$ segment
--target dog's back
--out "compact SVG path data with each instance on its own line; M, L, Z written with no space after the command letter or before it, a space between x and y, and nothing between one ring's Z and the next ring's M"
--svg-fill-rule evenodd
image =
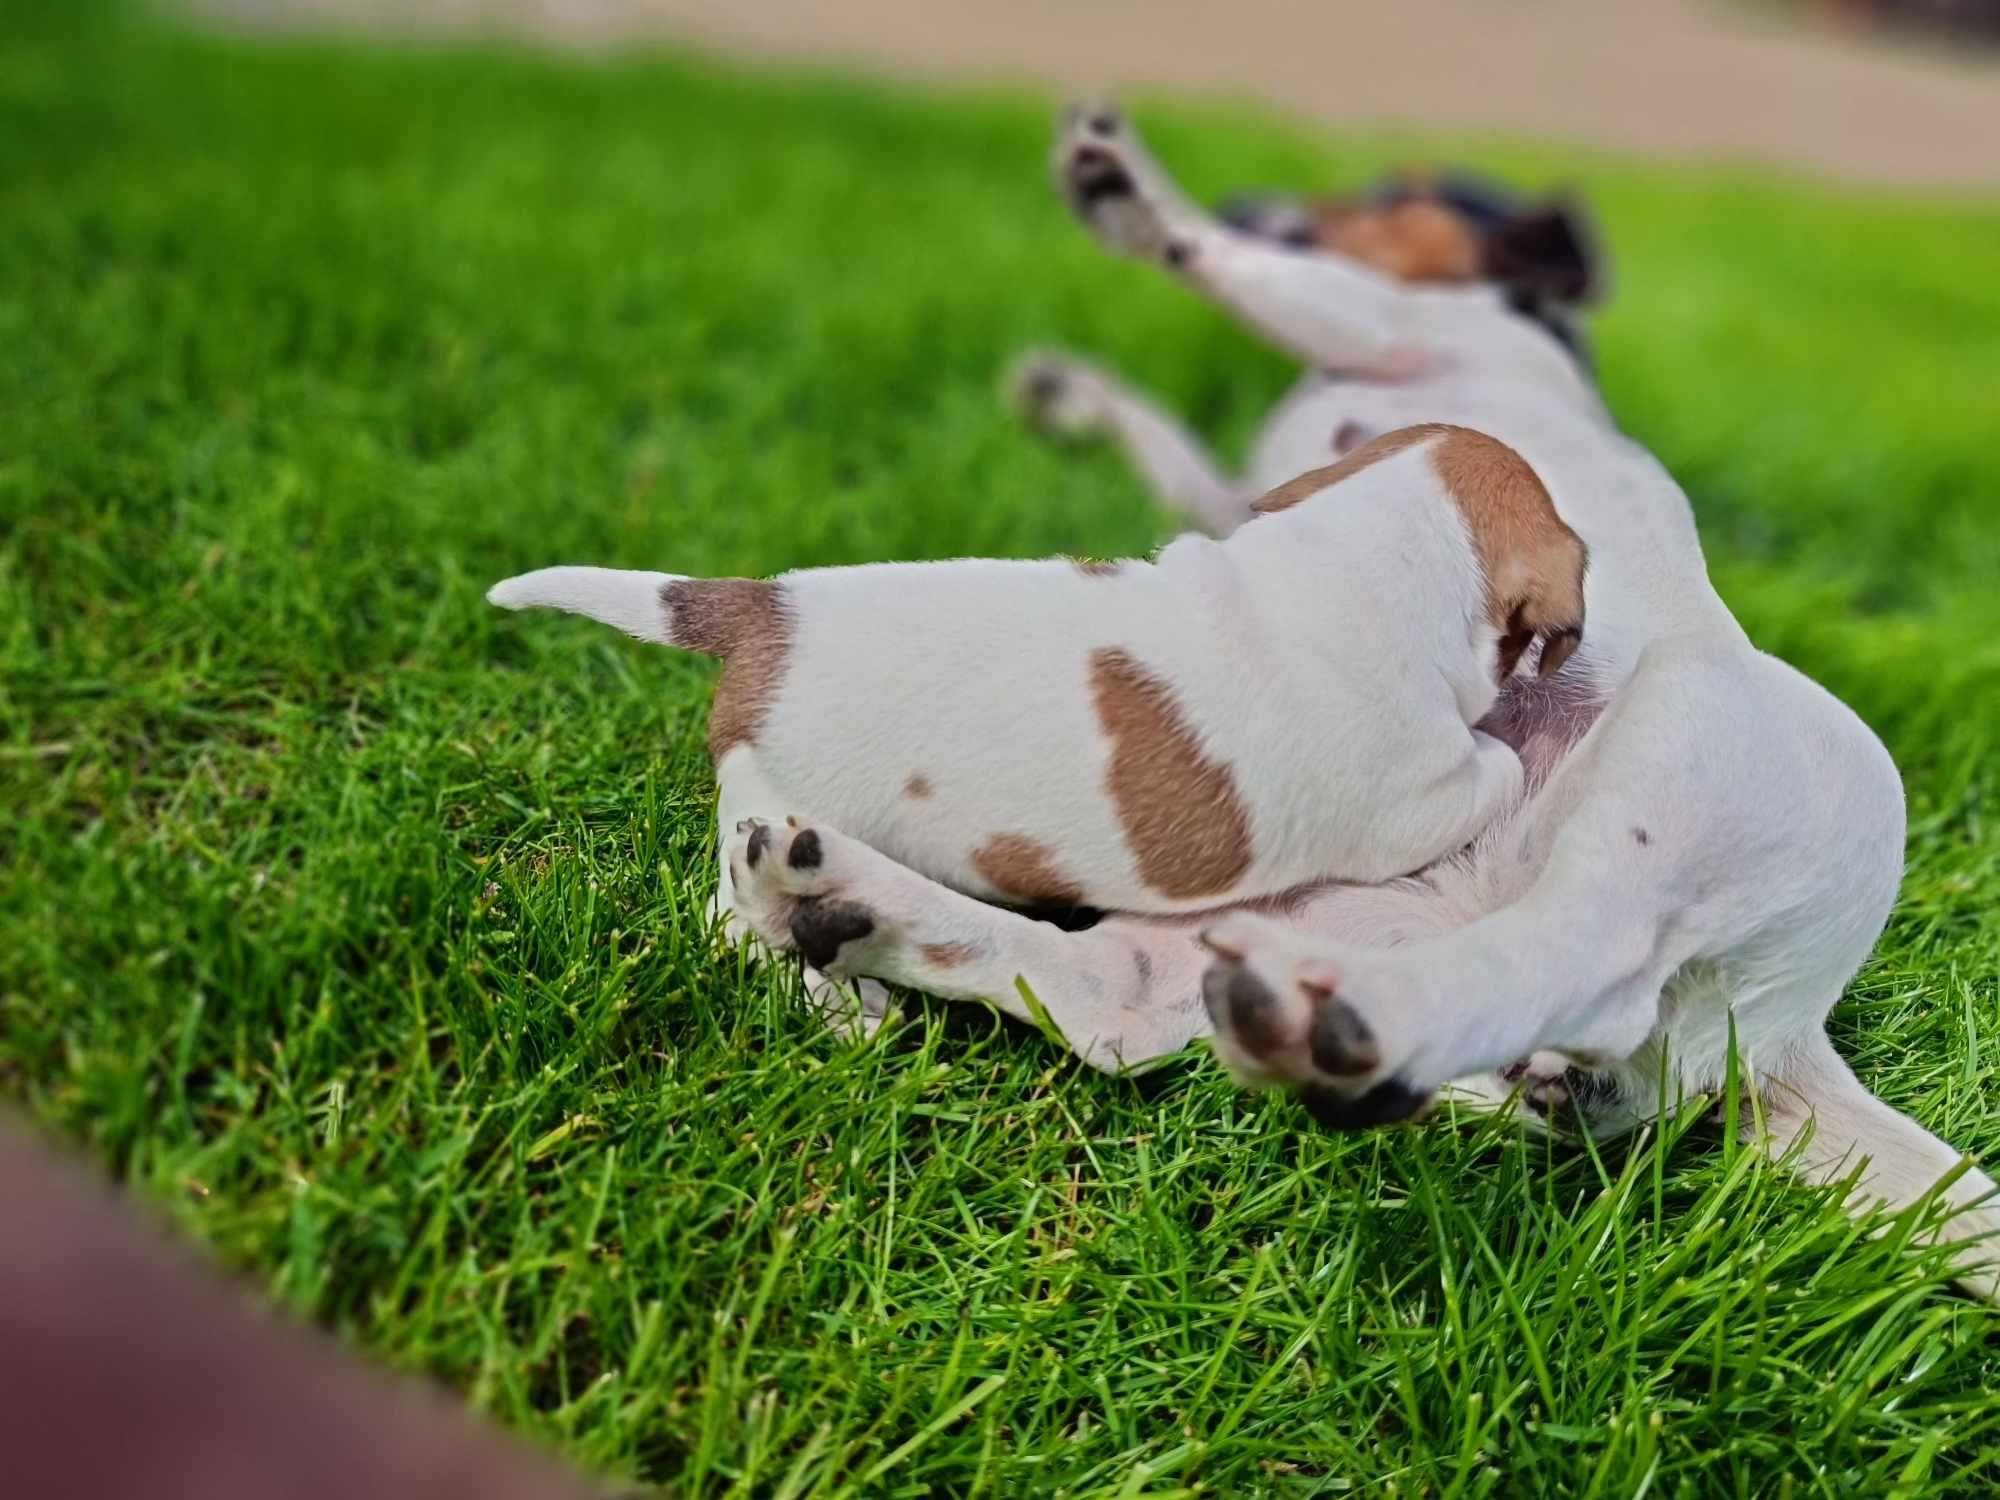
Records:
M725 661L709 737L721 777L759 787L755 813L821 818L925 873L980 896L1171 912L1277 892L1316 878L1383 879L1418 867L1462 844L1520 792L1520 765L1505 747L1470 732L1533 636L1553 669L1581 631L1583 551L1519 456L1479 433L1433 426L1308 477L1227 542L1185 537L1149 563L963 561L803 571L766 581L558 568L498 585L491 597L507 607L552 603Z

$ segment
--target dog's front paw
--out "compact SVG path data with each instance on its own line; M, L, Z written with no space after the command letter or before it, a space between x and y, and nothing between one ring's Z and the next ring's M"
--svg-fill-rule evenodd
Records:
M1285 926L1262 917L1238 914L1209 927L1202 939L1215 956L1204 978L1204 1000L1215 1029L1215 1050L1237 1076L1249 1082L1292 1087L1314 1119L1331 1128L1358 1128L1409 1119L1427 1108L1434 1091L1406 1076L1406 1057L1391 1025L1395 997L1360 955L1329 955L1322 945L1303 945Z
M1105 376L1087 361L1052 351L1030 350L1015 361L1006 378L1005 392L1008 403L1028 424L1040 431L1063 438L1086 438L1103 432L1106 421Z
M1079 219L1111 250L1177 265L1184 259L1191 211L1149 156L1121 112L1109 104L1086 101L1070 104L1061 117L1054 154L1054 173L1057 189Z

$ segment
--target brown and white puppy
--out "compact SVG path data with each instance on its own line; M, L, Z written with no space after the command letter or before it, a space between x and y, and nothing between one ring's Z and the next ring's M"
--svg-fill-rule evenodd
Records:
M1859 1182L1853 1203L1914 1204L1934 1189L1956 1213L1937 1232L1959 1240L2000 1235L1994 1183L1917 1123L1873 1097L1829 1044L1823 1020L1881 931L1901 879L1904 817L1897 767L1865 724L1824 690L1752 645L1710 583L1687 496L1647 452L1617 432L1572 353L1488 283L1411 285L1339 254L1293 250L1219 223L1180 195L1117 112L1086 105L1069 112L1057 139L1057 184L1106 247L1149 261L1232 314L1313 371L1273 414L1235 479L1157 408L1075 360L1039 361L1024 383L1037 413L1059 427L1115 432L1169 502L1227 536L1270 488L1382 433L1429 421L1475 428L1518 453L1552 494L1560 519L1590 541L1588 644L1546 677L1512 677L1485 726L1521 752L1529 795L1470 844L1411 879L1319 885L1249 909L1170 916L1115 911L1087 930L1070 932L954 890L831 824L800 818L777 792L723 810L735 911L767 941L858 987L864 1015L882 1006L886 983L1000 1007L1106 1069L1139 1068L1205 1036L1244 1075L1294 1085L1323 1122L1346 1127L1408 1117L1441 1088L1500 1103L1519 1083L1547 1102L1567 1087L1587 1129L1610 1134L1649 1119L1660 1101L1744 1086L1744 1135L1812 1180ZM1961 1274L1983 1296L2000 1292L2000 1250L1969 1245ZM658 601L639 593L626 628L658 630ZM1536 1076L1564 1056L1589 1071Z
M1058 427L1115 434L1168 502L1226 536L1271 486L1383 432L1426 421L1468 425L1512 447L1548 486L1563 520L1590 541L1589 642L1550 676L1512 678L1485 727L1517 747L1528 773L1528 797L1468 846L1409 880L1324 885L1249 909L1174 917L1112 912L1086 931L1068 931L965 896L829 824L748 822L728 840L737 909L764 938L857 985L864 1012L894 984L1000 1007L1108 1070L1142 1067L1205 1035L1243 1076L1296 1087L1322 1122L1347 1127L1407 1117L1444 1087L1465 1098L1569 1104L1587 1130L1608 1135L1650 1119L1658 1104L1742 1083L1744 1136L1814 1181L1858 1181L1852 1204L1912 1205L1934 1190L1954 1213L1936 1232L1968 1241L1962 1281L1987 1298L2000 1294L2000 1218L1993 1182L1919 1124L1873 1097L1829 1043L1823 1020L1881 931L1901 878L1904 818L1897 768L1869 728L1828 693L1751 644L1709 582L1687 496L1650 455L1617 432L1571 351L1488 282L1414 284L1341 254L1289 248L1218 222L1179 194L1116 111L1083 105L1067 114L1056 141L1057 184L1075 212L1106 247L1154 264L1309 367L1252 444L1242 477L1230 476L1159 408L1079 360L1041 358L1023 380L1035 414Z
M1462 847L1521 795L1524 773L1513 749L1476 729L1535 642L1540 674L1555 672L1582 638L1585 550L1534 471L1508 446L1469 428L1433 424L1395 433L1276 489L1258 504L1264 519L1220 541L1188 534L1149 560L1110 565L979 560L806 570L770 580L699 580L658 573L558 566L504 581L488 597L505 608L547 606L585 614L650 640L720 656L725 664L710 730L724 805L822 818L958 890L997 899L1168 914L1275 895L1314 881L1392 879Z

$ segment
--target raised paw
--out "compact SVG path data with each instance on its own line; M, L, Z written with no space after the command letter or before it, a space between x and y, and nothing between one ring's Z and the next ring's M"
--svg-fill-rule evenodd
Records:
M1199 216L1149 156L1121 112L1109 104L1087 101L1070 104L1061 116L1054 153L1056 187L1078 217L1109 249L1174 265L1184 262Z
M1056 436L1072 438L1090 437L1104 430L1106 419L1106 381L1101 372L1087 362L1058 353L1037 350L1024 353L1011 367L1004 383L1008 402L1033 428Z
M1214 957L1204 979L1204 1000L1215 1030L1215 1050L1232 1071L1248 1082L1291 1087L1317 1121L1332 1128L1356 1128L1400 1121L1424 1111L1433 1090L1406 1076L1406 1058L1386 1020L1379 994L1372 1005L1361 997L1375 987L1361 980L1358 961L1328 956L1320 945L1302 945L1291 929L1261 916L1235 915L1216 923L1201 935Z

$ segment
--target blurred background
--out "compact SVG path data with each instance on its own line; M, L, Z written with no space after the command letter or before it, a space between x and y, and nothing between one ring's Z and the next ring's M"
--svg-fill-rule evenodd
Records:
M1405 0L1311 4L1272 0L745 0L193 0L207 12L257 26L354 27L405 33L509 34L592 48L683 38L750 55L858 64L928 77L1041 79L1068 88L1152 86L1249 96L1327 124L1484 128L1658 153L1738 156L1885 183L1996 184L2000 170L2000 0Z
M1142 554L1173 525L1117 454L1038 441L997 393L1024 345L1067 346L1138 381L1230 458L1298 370L1168 278L1100 252L1048 185L1055 97L1110 88L1191 193L1357 187L1411 162L1473 167L1530 193L1573 188L1601 225L1614 290L1590 327L1608 406L1693 497L1713 578L1750 633L1853 704L1895 754L1910 800L1909 880L1890 931L1831 1019L1835 1040L1874 1089L1964 1150L2000 1156L2000 592L2000 148L1999 2L1038 0L976 5L897 0L0 0L0 1112L26 1121L0 1210L0 1492L225 1495L213 1464L258 1494L453 1493L410 1476L446 1460L529 1472L518 1452L418 1416L368 1366L415 1374L579 1468L688 1495L1347 1495L1393 1473L1407 1495L1997 1494L2000 1314L1951 1295L1943 1270L1693 1125L1585 1151L1469 1129L1312 1134L1288 1099L1243 1094L1198 1050L1140 1084L1088 1073L1033 1034L920 998L866 1046L830 1039L784 967L718 961L706 925L716 829L704 733L711 669L578 622L501 618L480 597L492 580L560 559L724 575L885 558ZM256 1319L125 1213L132 1201L326 1342ZM65 1145L126 1204L42 1159Z

